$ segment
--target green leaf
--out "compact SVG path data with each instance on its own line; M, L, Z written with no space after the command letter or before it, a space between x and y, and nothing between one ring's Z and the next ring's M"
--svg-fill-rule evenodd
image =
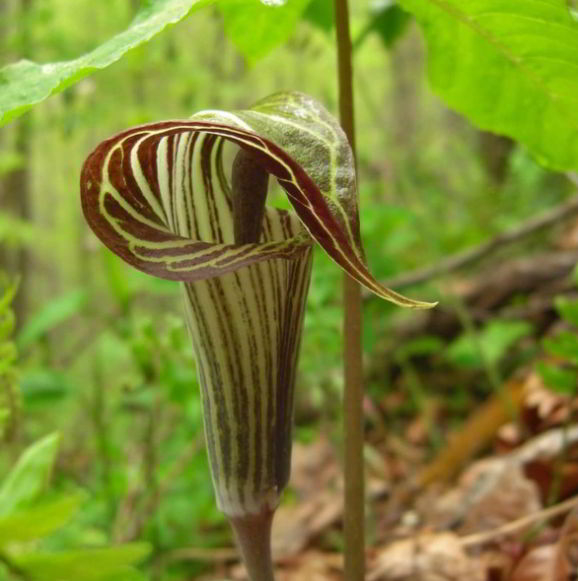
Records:
M530 1L504 0L400 0L401 5L413 14L420 23L428 43L430 83L449 106L464 114L480 128L509 136L521 142L544 163L558 170L578 169L578 27L562 0L536 0Z
M430 356L443 351L444 343L439 337L428 335L423 336L409 341L396 349L396 357L403 359L407 359L415 357L419 357Z
M25 450L19 459L16 465L3 482L0 488L0 516L13 514L15 510L28 505L38 497L46 487L52 471L58 449L60 437L56 432L38 441Z
M77 512L85 498L84 494L78 494L63 497L59 499L26 509L17 511L7 516L0 517L0 546L18 543L27 542L44 537L63 527Z
M569 299L566 297L560 296L555 299L555 305L556 309L562 318L566 321L577 327L578 327L578 301Z
M406 11L402 10L394 0L381 0L374 3L372 9L369 22L356 39L354 43L354 49L359 49L372 32L377 34L386 48L391 49L395 43L405 31L411 21L411 16Z
M68 376L63 372L47 368L41 368L39 369L27 369L21 373L20 384L20 390L26 405L41 404L50 404L65 397L72 389Z
M578 365L578 336L573 332L564 331L551 338L544 340L544 346L547 352L570 362L574 364Z
M308 0L220 0L218 6L223 16L225 31L227 35L251 65L255 63L291 37L309 1Z
M121 579L138 579L130 566L142 561L150 552L150 547L143 543L135 543L109 548L53 553L47 553L37 552L12 556L12 560L36 581L121 581Z
M44 64L23 60L0 69L0 127L27 111L34 105L63 90L96 71L107 67L120 59L124 54L148 41L163 30L167 26L176 23L188 15L192 10L209 4L212 0L150 0L145 3L136 17L129 27L92 51L76 59L69 61Z
M452 363L465 367L481 367L486 363L494 364L500 361L514 344L523 337L529 335L532 331L532 325L523 321L511 321L493 320L473 338L470 333L465 333L453 342L448 348L446 355Z
M69 292L50 301L36 313L29 318L17 337L18 345L22 348L29 346L44 335L73 316L82 311L86 304L88 299L87 291L80 289Z
M334 25L334 2L326 0L311 0L308 5L303 15L304 19L325 32L330 33Z
M355 173L352 153L345 135L336 120L315 100L300 93L279 93L259 102L248 111L201 111L189 121L165 121L130 129L101 143L85 161L81 178L81 196L85 217L102 242L124 260L138 269L158 277L186 282L211 278L272 258L292 258L306 251L311 243L306 231L297 225L291 227L292 236L267 234L260 244L235 245L228 178L223 163L223 142L227 140L251 152L284 189L298 217L311 235L337 264L367 288L383 298L401 306L425 309L434 305L409 299L381 286L366 266L360 236Z
M572 395L576 394L578 387L578 374L575 370L562 368L556 365L551 365L541 362L538 365L538 370L546 386L555 391L562 394Z

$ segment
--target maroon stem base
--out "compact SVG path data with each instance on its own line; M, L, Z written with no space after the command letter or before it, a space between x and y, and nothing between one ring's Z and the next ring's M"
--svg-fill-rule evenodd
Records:
M274 581L274 576L271 552L271 531L274 512L269 509L264 509L260 514L229 517L250 581Z

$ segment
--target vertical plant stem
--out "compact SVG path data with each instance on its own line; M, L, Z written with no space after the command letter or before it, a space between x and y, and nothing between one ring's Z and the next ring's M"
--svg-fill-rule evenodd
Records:
M258 514L247 514L229 519L233 529L250 581L274 581L274 571L271 552L271 530L273 518L273 511L264 510Z
M344 292L344 353L345 375L344 415L345 457L345 514L344 521L345 543L345 581L363 581L365 571L364 518L363 426L362 327L362 313L361 290L359 284L345 274L343 286ZM354 123L352 53L349 26L348 0L335 0L335 9L337 41L340 121L356 157Z

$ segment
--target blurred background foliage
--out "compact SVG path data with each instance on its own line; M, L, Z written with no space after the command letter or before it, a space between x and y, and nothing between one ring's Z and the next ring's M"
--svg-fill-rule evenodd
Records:
M203 442L201 410L192 353L182 319L178 285L145 276L124 265L97 242L83 221L79 201L79 170L86 155L101 139L132 125L161 119L182 118L204 108L242 108L273 92L288 89L307 92L336 111L335 61L329 0L300 0L299 9L278 33L289 41L259 59L264 39L234 26L235 2L221 12L213 6L198 12L104 71L82 81L0 130L0 266L7 278L0 285L0 392L1 474L7 475L30 444L57 430L60 435L58 453L54 436L44 472L54 470L51 489L38 485L19 509L57 512L54 526L5 541L8 509L3 507L0 487L0 579L18 578L18 570L45 571L37 579L61 579L40 559L52 550L70 551L65 571L73 571L75 551L129 541L145 541L152 548L143 571L154 580L194 578L209 566L200 559L180 560L177 549L189 546L210 548L231 545L230 532L215 507ZM506 139L483 133L446 108L428 88L424 69L425 47L415 22L393 2L361 0L352 3L361 221L368 261L378 278L387 279L479 243L567 199L573 190L565 176L542 169L524 148ZM394 346L368 377L368 395L391 430L403 430L403 422L442 400L449 424L456 424L501 382L502 374L513 368L510 349L534 334L532 321L495 318L476 325L454 292L449 275L410 289L415 298L439 300L460 314L461 330L450 341L427 335L396 346L395 328L411 315L374 300L366 300L364 345L368 368L374 369L385 344ZM124 0L4 0L0 9L0 66L26 56L40 62L67 60L90 50L129 24L140 2ZM318 251L307 310L297 395L296 437L308 442L322 431L339 443L341 371L340 271ZM545 350L572 363L566 370L544 363L540 372L562 390L575 390L578 350L571 332L546 343ZM140 579L131 565L147 552L134 544L127 554L110 556L102 561L117 564L101 574L76 571L74 579ZM516 255L529 255L549 245L549 234L542 234L498 253L497 263ZM18 542L35 550L28 562L7 563L3 556L4 542ZM435 371L450 376L441 389L420 372L419 361L433 357ZM576 305L562 298L557 306L565 320L577 325ZM534 341L515 353L516 363L529 361L541 346ZM443 444L443 434L433 430L427 447L430 455ZM381 405L393 393L403 394L396 405ZM394 375L383 370L386 364L397 369Z

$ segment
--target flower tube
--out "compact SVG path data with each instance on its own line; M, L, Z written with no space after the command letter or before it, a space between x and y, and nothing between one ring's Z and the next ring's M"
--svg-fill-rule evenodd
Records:
M187 120L158 122L129 129L101 143L85 161L81 178L82 206L89 225L105 245L131 265L153 276L183 282L187 324L190 329L201 387L206 438L217 503L231 521L253 581L272 580L269 550L270 519L289 476L293 396L305 301L310 277L312 243L317 242L344 271L380 297L405 307L424 308L432 305L412 300L379 285L365 265L360 238L354 166L351 151L339 124L314 100L299 93L279 93L242 112L204 111ZM267 177L232 186L224 164L224 143L232 142L257 170L278 180L295 212L260 208L266 196Z

